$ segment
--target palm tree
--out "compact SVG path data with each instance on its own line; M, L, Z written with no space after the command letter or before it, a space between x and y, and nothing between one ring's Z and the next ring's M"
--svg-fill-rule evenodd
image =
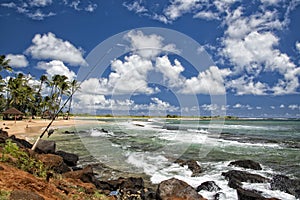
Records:
M48 79L46 75L42 75L40 78L40 86L39 84L38 89L36 93L35 94L35 107L33 107L32 112L33 116L32 117L38 113L40 113L41 114L43 110L41 104L43 100L43 98L41 92L42 88L44 83L48 81Z
M40 83L38 91L38 93L40 93L43 85L48 79L46 75L42 75L40 78Z
M9 65L10 59L6 59L6 56L5 55L1 55L0 58L0 73L3 69L8 71L12 71L12 69Z
M70 82L70 89L69 93L70 97L69 95L70 99L69 102L69 107L67 113L67 119L69 119L70 112L73 98L73 95L75 92L76 91L80 88L80 84L75 80L74 80Z
M20 73L19 73L16 78L11 77L8 82L7 89L8 89L7 102L7 107L13 106L14 107L25 113L27 111L33 112L35 98L34 97L34 90L33 88L29 86L28 82L30 78L27 78L24 74Z

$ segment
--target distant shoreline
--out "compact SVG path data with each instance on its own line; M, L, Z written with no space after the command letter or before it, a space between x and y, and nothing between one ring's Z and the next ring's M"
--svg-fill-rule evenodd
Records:
M89 115L91 116L85 115L87 116L74 116L74 119L77 120L87 120L106 119L160 119L187 120L215 120L219 119L224 120L293 120L297 121L300 120L300 118L293 118L273 117L275 118L269 117L245 117L227 116L223 117L217 116L209 117L211 116L201 116L197 117L193 116L179 116L175 117L157 116L121 116L123 115L117 116L113 116L93 115Z

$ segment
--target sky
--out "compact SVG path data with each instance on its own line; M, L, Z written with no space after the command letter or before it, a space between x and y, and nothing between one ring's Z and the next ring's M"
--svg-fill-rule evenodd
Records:
M110 0L26 0L22 1L0 0L0 53L10 59L10 65L15 69L13 73L1 72L2 77L9 77L21 72L32 76L31 84L38 84L39 77L44 73L50 78L56 74L66 75L70 80L77 79L80 83L81 89L74 95L73 112L97 114L164 115L168 114L187 115L230 115L244 117L300 117L300 28L299 24L300 14L300 0L254 0L250 1L232 0L135 0L126 1Z

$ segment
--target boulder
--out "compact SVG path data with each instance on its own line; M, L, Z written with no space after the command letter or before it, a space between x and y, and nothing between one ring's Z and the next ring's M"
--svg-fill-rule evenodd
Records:
M234 178L233 178L228 181L228 185L230 188L237 189L237 188L242 187L242 182Z
M32 146L32 144L27 141L23 139L16 138L16 136L14 135L10 136L9 138L20 147L23 148L31 148Z
M236 170L229 170L231 171L221 173L223 177L224 175L226 179L230 181L230 180L235 179L241 182L259 183L264 183L270 180L260 175L254 174L248 172Z
M32 191L19 190L15 190L11 192L9 199L12 200L44 200L44 198Z
M248 190L240 188L237 188L237 192L238 198L240 200L279 200L281 199L273 198L266 198L261 195L261 192L254 190Z
M64 134L75 134L75 131L70 131L66 130L65 132L64 130Z
M103 193L108 195L113 193L115 195L119 196L120 199L150 199L156 199L156 193L152 189L144 187L144 182L142 178L138 177L134 177L124 178L120 177L119 179L115 180L104 181L100 181L99 188L100 189L101 189Z
M64 162L69 166L74 167L72 166L76 166L79 159L78 155L71 153L70 153L63 151L58 151L54 154L61 156L62 157Z
M1 127L0 132L0 143L5 143L5 141L8 137L8 132L3 130Z
M300 198L300 180L294 180L289 178L289 177L282 175L275 175L270 182L271 188L273 190L280 190L284 192L288 193L295 196L296 198Z
M229 163L229 166L236 166L244 168L258 170L262 170L262 169L259 163L251 160L236 160L238 161L233 161Z
M174 162L176 163L180 165L180 166L184 166L186 165L188 166L188 170L189 168L192 172L192 177L198 176L203 172L202 168L198 165L197 161L193 160L187 160L187 161L180 159L178 159Z
M55 141L47 140L43 140L41 139L38 144L37 147L37 148L41 150L45 153L48 153L55 154L56 149L56 145Z
M85 169L80 170L67 172L62 175L66 178L78 179L85 183L91 183L95 185L98 189L102 189L99 187L101 186L100 181L96 178L92 168L93 167L89 165L84 168Z
M216 192L222 189L213 181L207 181L205 182L204 182L200 185L197 187L196 191L198 192L202 190L204 190L212 192Z
M227 200L226 196L223 192L219 192L214 195L214 200Z
M185 182L177 179L176 178L172 178L161 182L158 186L157 193L157 198L161 200L167 200L180 199L199 200L205 200L205 198L204 198L199 194L197 192L193 187L189 185Z
M63 158L57 155L51 154L36 154L36 159L40 160L46 167L53 170L57 173L64 173L72 170L63 162Z

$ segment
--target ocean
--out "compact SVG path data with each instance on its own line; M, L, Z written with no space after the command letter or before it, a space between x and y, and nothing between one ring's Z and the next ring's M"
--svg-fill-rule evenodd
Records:
M220 174L233 169L242 170L241 168L227 165L233 160L250 159L259 162L263 169L259 171L251 170L247 171L270 178L275 174L283 174L293 178L300 178L300 121L283 119L279 120L255 119L229 120L225 121L217 120L173 119L164 119L160 118L142 119L114 118L116 119L94 119L102 122L94 125L76 125L74 130L73 134L64 134L65 129L60 129L60 133L53 135L52 140L56 140L58 149L75 153L80 156L79 166L85 166L92 163L99 178L116 178L123 175L137 174L142 176L153 184L157 184L164 180L174 177L184 181L195 187L206 181L214 181L221 187L226 199L238 200L235 190L227 186L228 181ZM277 190L271 191L269 183L244 183L243 188L261 190L265 197L275 197L287 200L295 200L294 196ZM183 167L173 162L179 158L196 160L204 171L200 177L191 177L192 173L187 167ZM200 191L201 195L209 199L213 199L214 192ZM114 170L111 174L106 174L103 170L103 164Z

